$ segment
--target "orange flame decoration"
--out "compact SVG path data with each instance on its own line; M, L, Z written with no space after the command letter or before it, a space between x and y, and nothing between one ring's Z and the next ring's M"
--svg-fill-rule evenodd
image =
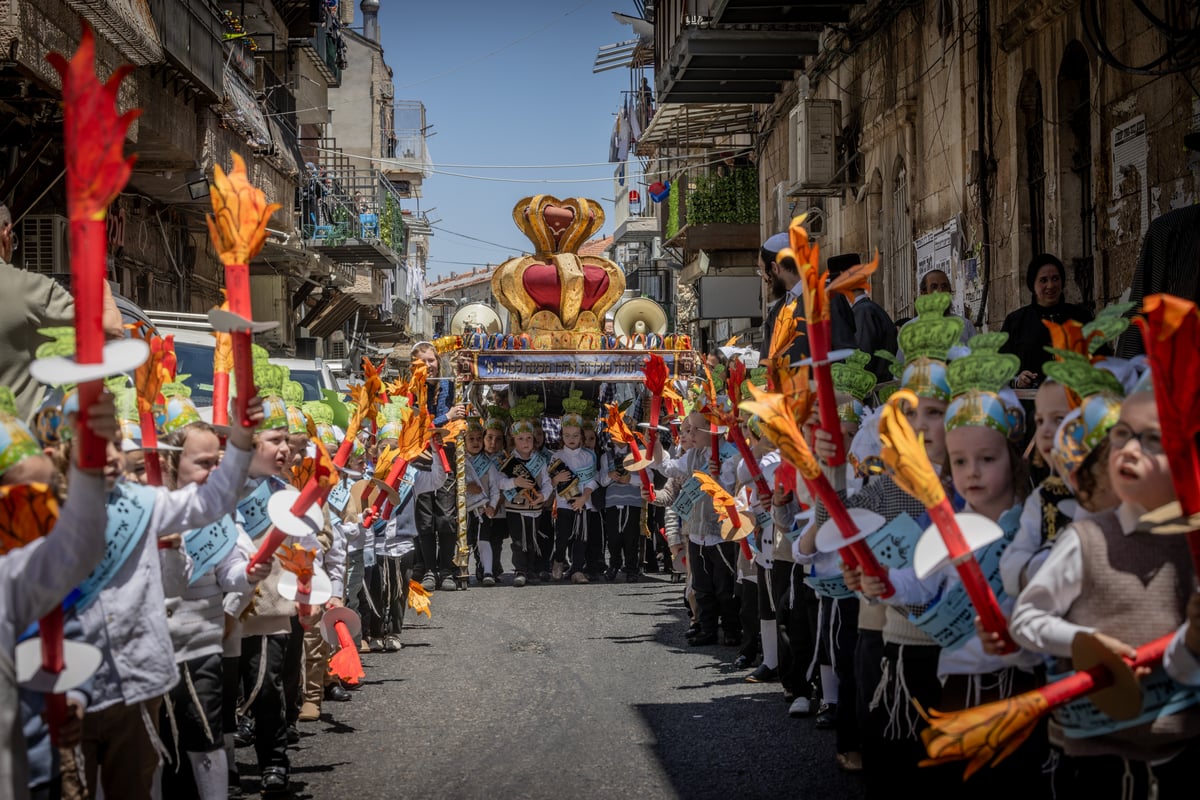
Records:
M305 456L301 462L292 468L290 482L293 487L303 490L314 478L322 489L332 489L339 480L331 458L326 448L318 439L313 438L312 442L316 449L315 457Z
M407 606L411 608L419 615L424 615L431 620L431 594L418 582L410 580Z
M283 206L274 203L267 204L264 192L249 182L245 163L238 153L232 152L233 168L227 175L219 165L215 165L211 195L213 213L206 218L212 240L224 265L247 265L261 249L267 237L267 224L272 214Z
M798 320L796 316L796 304L785 299L776 319L768 351L768 355L772 365L781 368L786 368L786 354L792 344L799 335L798 328Z
M669 377L669 372L664 357L653 352L646 357L643 369L645 388L653 395L662 396Z
M69 218L74 221L89 220L104 221L109 206L129 180L137 156L123 157L124 143L128 127L142 112L135 108L122 115L115 113L120 82L134 70L129 64L115 69L107 82L101 85L95 74L95 39L91 28L85 21L79 46L70 62L58 53L49 53L46 58L62 77L67 180L67 201Z
M825 284L819 273L819 246L814 243L810 244L807 232L803 225L806 219L806 213L793 218L789 226L789 247L780 251L777 256L777 262L789 257L795 262L802 282L802 291L808 323L813 324L820 321L830 319Z
M49 485L38 483L0 486L0 554L22 547L46 535L53 529L59 514L58 500Z
M625 421L624 415L616 403L610 403L605 406L606 410L605 427L611 439L626 445L634 443L643 446L644 438L629 428Z
M155 404L164 402L161 393L161 386L174 380L176 363L173 336L162 337L152 334L150 326L144 322L140 321L126 326L130 332L131 338L137 338L147 343L150 355L146 361L135 370L134 377L138 410L140 414L151 414Z
M453 440L465 432L468 422L464 419L447 421L447 422L441 426L444 432L443 437L444 440Z
M377 458L375 475L386 476L390 470L391 467L400 453L400 448L385 446L380 452Z
M964 774L965 781L982 767L997 764L1013 753L1033 732L1041 718L1051 711L1050 704L1042 693L1034 691L952 713L941 713L935 710L924 715L930 726L920 733L930 758L921 761L919 766L932 766L970 759Z
M729 507L732 506L736 507L736 499L726 490L710 475L704 472L697 471L692 474L700 482L700 487L712 500L714 509L719 521L724 521L730 518Z
M806 479L813 480L821 475L821 468L811 451L800 429L803 422L808 419L812 409L812 395L807 389L807 367L796 371L801 374L804 391L796 396L769 392L751 384L750 391L754 399L740 403L742 409L758 417L764 433L769 440L779 448L782 458L793 465Z
M879 257L877 250L874 257L869 263L856 265L846 270L830 281L827 287L827 292L841 294L851 301L855 300L855 292L859 290L870 290L870 277L878 269Z
M422 407L419 412L414 412L411 407L404 407L400 414L399 422L400 432L396 448L396 456L406 461L412 461L420 455L428 444L432 436L431 419L427 410ZM376 465L376 475L386 475L387 471Z
M277 550L276 554L283 569L295 574L300 585L310 584L314 571L315 560L317 552L317 548L307 548L297 543L290 545L283 545Z
M1083 333L1083 323L1075 320L1067 320L1061 324L1048 320L1041 320L1049 332L1053 348L1077 353L1090 358L1088 350L1088 342Z
M880 455L897 485L928 508L939 505L946 497L944 488L927 455L923 434L919 435L912 428L903 412L904 405L909 404L915 407L919 399L911 390L899 390L890 397L881 411L879 431L882 446Z

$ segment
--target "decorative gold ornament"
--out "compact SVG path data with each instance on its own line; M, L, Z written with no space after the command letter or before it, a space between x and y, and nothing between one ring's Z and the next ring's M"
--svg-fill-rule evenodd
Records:
M604 315L624 293L625 275L616 263L602 257L578 255L578 248L603 227L605 216L599 204L585 198L558 199L547 194L521 199L513 208L513 220L534 245L534 255L510 259L497 269L492 279L493 295L510 311L512 334L529 333L536 349L577 349L597 345Z

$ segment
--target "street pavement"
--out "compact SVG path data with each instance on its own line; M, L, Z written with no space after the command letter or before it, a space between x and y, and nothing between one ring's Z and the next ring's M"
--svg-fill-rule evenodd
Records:
M721 646L689 648L683 636L687 625L681 585L650 575L643 582L507 586L434 593L431 621L408 610L401 652L365 654L366 680L350 702L325 704L320 722L300 723L301 741L292 751L292 781L296 797L317 800L368 800L372 798L721 798L859 798L863 794L861 776L842 773L835 765L833 731L814 729L813 719L790 719L779 684L748 684L731 663L738 649ZM254 773L252 748L237 750L248 790Z

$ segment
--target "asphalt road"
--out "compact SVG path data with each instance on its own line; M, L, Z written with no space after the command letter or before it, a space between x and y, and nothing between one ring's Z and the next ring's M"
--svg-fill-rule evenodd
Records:
M301 723L302 741L292 751L292 780L296 797L317 800L367 800L371 798L721 798L857 798L863 796L861 777L840 772L835 765L833 732L814 729L812 719L790 719L779 684L748 684L731 663L738 649L720 646L689 648L685 642L686 617L681 585L651 576L638 584L538 585L434 593L432 621L423 618L406 628L401 652L365 654L366 681L349 703L326 703L319 723ZM254 759L251 750L238 750L239 762ZM253 767L243 763L243 776L253 774Z

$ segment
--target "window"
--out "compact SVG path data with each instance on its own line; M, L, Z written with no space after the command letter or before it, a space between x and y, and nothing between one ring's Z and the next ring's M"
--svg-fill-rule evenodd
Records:
M1019 152L1018 165L1022 198L1021 209L1024 227L1028 232L1021 250L1022 262L1026 261L1035 254L1046 252L1045 165L1044 117L1041 84L1035 73L1030 71L1025 74L1018 97L1018 142Z
M915 270L907 173L904 160L898 156L895 162L892 193L891 267L890 272L892 279L892 318L910 317L914 315L914 293L913 289Z

